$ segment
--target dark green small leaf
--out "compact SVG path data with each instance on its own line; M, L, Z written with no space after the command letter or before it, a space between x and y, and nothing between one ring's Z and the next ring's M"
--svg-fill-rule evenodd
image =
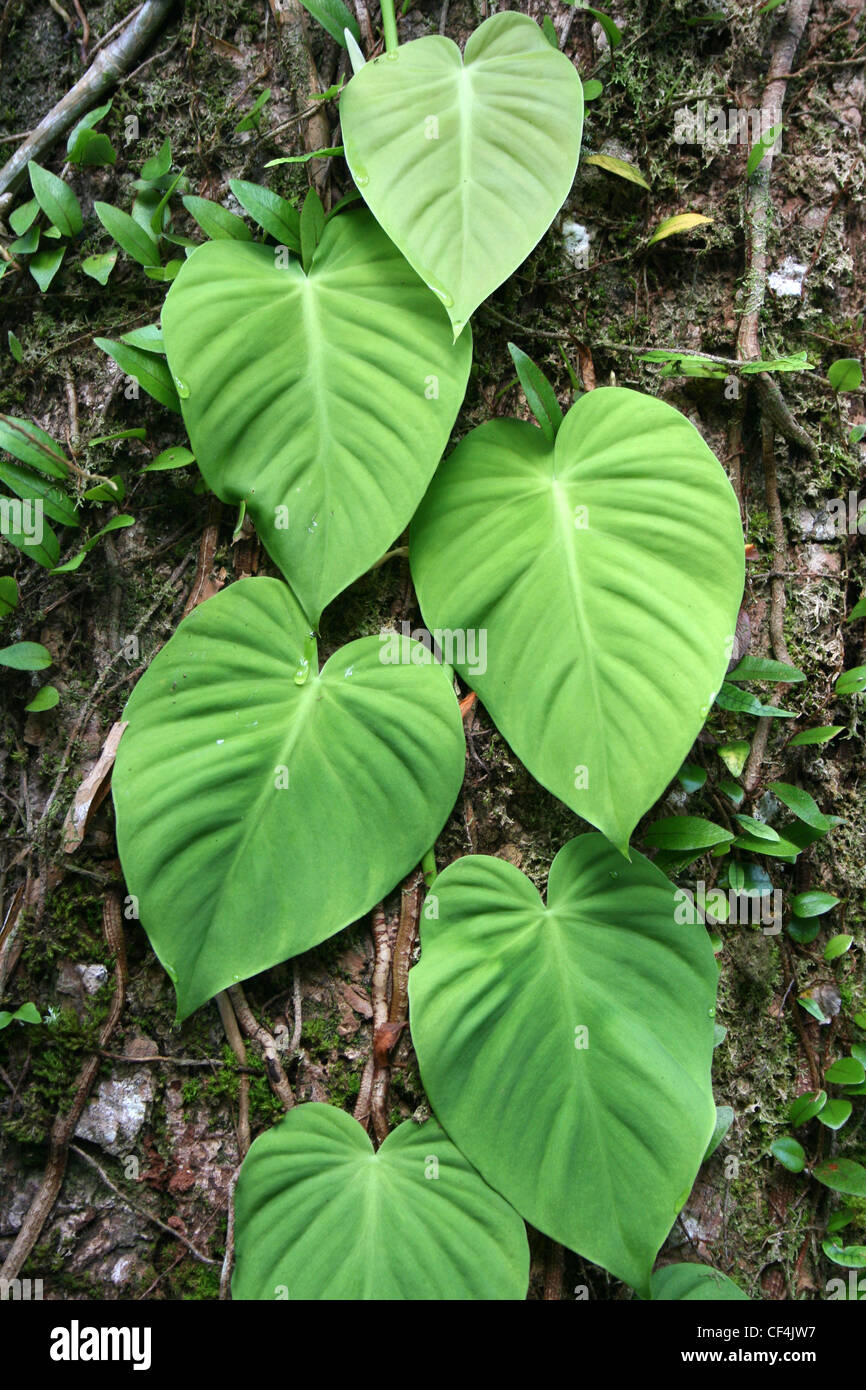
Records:
M142 168L141 175L143 180L150 183L158 181L168 173L171 167L172 160L170 139L166 138L157 154L146 161Z
M551 19L548 15L544 15L541 22L541 27L544 34L550 43L552 47L558 50L559 46L559 40L558 35Z
M645 834L644 839L648 846L674 851L710 848L714 845L733 841L734 837L730 832L706 819L686 816L675 816L662 819L652 824Z
M836 392L847 392L856 391L862 383L863 373L861 363L855 359L838 359L832 363L828 371L828 379L831 386Z
M104 286L107 282L113 270L117 260L117 251L89 256L82 261L81 267L83 272Z
M182 198L183 205L205 233L210 240L229 239L252 241L252 234L243 219L217 203L205 198L189 195Z
M303 270L308 273L325 224L324 208L315 189L311 188L307 193L300 216L300 233Z
M763 705L756 697L749 692L743 690L726 680L716 696L715 702L720 708L731 711L741 712L761 717L797 718L796 714L776 707Z
M830 939L825 946L823 954L825 960L830 961L837 959L846 954L853 943L853 936L846 934L838 934Z
M144 472L173 470L185 467L195 461L195 455L185 446L175 445L164 450L143 469Z
M33 193L40 207L53 225L66 237L76 236L82 229L83 223L80 205L72 189L54 174L45 169L34 161L29 161L28 166Z
M855 1086L861 1085L866 1078L866 1070L861 1062L854 1057L838 1058L825 1070L825 1080L836 1085Z
M768 681L776 683L794 683L804 681L806 676L799 669L788 664L765 658L745 656L733 671L728 673L726 679L730 682Z
M169 409L181 413L177 386L164 360L152 352L146 352L124 343L101 338L94 338L94 343L115 360L125 374L134 378L145 391Z
M154 266L160 264L159 250L155 239L148 229L144 228L138 220L112 205L97 201L94 205L94 210L105 228L126 253L143 266Z
M817 890L808 890L793 896L790 900L790 908L798 918L810 918L822 915L830 910L838 904L839 899L828 893Z
M507 346L528 402L546 439L552 444L564 417L552 387L543 373L527 355L513 343L509 342Z
M805 1153L801 1144L793 1138L786 1136L774 1140L771 1146L771 1154L790 1171L795 1173L802 1172L805 1167Z
M866 1197L866 1167L851 1159L839 1158L824 1161L816 1165L812 1171L813 1177L832 1190L855 1196Z
M16 580L11 576L2 576L0 580L0 617L4 617L18 605L18 589Z
M836 694L843 695L866 692L866 665L852 668L840 674L836 682Z
M300 215L290 202L268 188L241 180L231 180L229 186L240 204L259 225L281 245L286 245L290 250L300 253Z
M304 7L341 47L346 48L344 30L348 29L356 42L360 43L360 29L356 17L341 0L302 0Z
M821 1124L834 1131L841 1129L847 1122L850 1117L853 1108L851 1100L844 1098L829 1099L817 1118Z
M271 89L267 88L257 97L249 111L238 123L235 128L235 133L240 133L257 128L261 111L269 100L271 95Z
M782 128L781 123L776 125L770 130L763 133L759 139L752 147L748 156L746 174L750 178L755 172L773 146Z
M60 697L57 689L49 684L41 688L34 697L25 707L26 712L34 713L47 711L55 707L59 702Z
M134 524L135 518L129 515L121 515L112 519L96 533L86 541L82 548L72 558L61 565L56 566L53 572L58 573L72 572L78 569L88 553L92 550L102 536L117 529L128 527Z
M798 1127L818 1115L825 1105L828 1097L823 1089L810 1093L806 1093L795 1098L788 1107L788 1118L793 1127Z
M32 642L20 642L10 646L0 649L0 666L15 670L30 671L45 669L52 664L52 657L45 647L40 644Z
M689 794L698 790L705 784L707 777L706 770L696 764L684 763L678 774L678 779Z
M803 746L826 743L843 731L844 726L821 726L799 732L790 740L790 746Z
M22 236L32 225L39 211L39 206L35 198L31 198L10 213L8 219L11 228L17 236Z
M39 252L30 259L28 266L31 274L36 281L42 293L47 291L60 266L65 253L65 247L57 247Z

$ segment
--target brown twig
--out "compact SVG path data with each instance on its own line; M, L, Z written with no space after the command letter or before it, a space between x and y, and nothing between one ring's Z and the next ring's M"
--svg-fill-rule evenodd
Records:
M272 1089L287 1111L294 1106L294 1094L283 1069L275 1039L255 1018L246 999L242 986L238 984L230 987L228 993L239 1025L244 1034L261 1048L264 1059L266 1073Z
M215 1265L218 1261L206 1255L183 1234L165 1223L146 1208L132 1198L115 1184L100 1165L86 1151L71 1143L69 1149L96 1172L105 1186L109 1188L122 1202L166 1234L183 1244L200 1264Z
M238 1025L234 1009L227 993L223 991L215 997L225 1034L237 1062L242 1071L240 1082L238 1102L238 1120L236 1133L241 1161L247 1154L251 1141L249 1111L249 1076L247 1072L247 1058L245 1046Z
M144 4L134 11L121 33L97 55L84 75L39 123L0 171L0 216L4 216L12 201L15 189L25 174L28 161L40 159L61 135L66 133L73 123L94 106L98 100L127 71L164 25L173 6L174 0L147 0Z
M388 1022L388 998L387 993L391 954L390 937L383 904L379 903L371 912L371 926L374 950L374 961L371 985L372 1023L372 1034L374 1041L378 1030ZM355 1118L366 1127L371 1117L374 1079L377 1071L374 1048L364 1069L354 1112Z

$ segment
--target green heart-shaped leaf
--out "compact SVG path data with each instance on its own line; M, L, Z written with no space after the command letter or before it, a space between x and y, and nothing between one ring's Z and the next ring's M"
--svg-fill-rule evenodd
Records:
M194 453L208 484L224 502L245 502L267 550L285 575L314 627L326 603L379 559L411 517L442 454L465 392L471 358L470 338L453 347L444 311L366 211L358 210L329 220L308 273L284 248L228 240L206 243L189 258L170 290L162 314L165 344Z
M436 878L422 917L422 961L410 972L410 1021L424 1085L439 1121L483 1177L536 1228L627 1281L647 1297L653 1260L691 1188L714 1128L716 1113L710 1083L717 966L704 928L676 925L674 887L640 854L627 864L602 836L590 833L572 840L557 855L550 870L547 907L531 882L511 864L491 857L463 857Z
M406 874L433 843L456 799L464 769L464 744L459 710L449 677L418 644L411 644L428 664L387 664L378 638L364 637L335 652L319 674L302 612L285 584L258 577L237 582L190 613L138 683L122 717L128 721L113 774L118 846L130 894L138 898L142 925L176 986L179 1019L231 984L306 950L360 917Z
M728 1276L711 1267L694 1263L682 1263L666 1266L655 1273L652 1278L652 1300L657 1301L750 1301L748 1297Z
M744 581L744 550L738 505L726 475L696 430L675 409L660 401L622 388L601 388L583 396L567 414L552 446L532 424L496 419L471 432L440 467L413 524L410 548L412 571L424 618L431 629L474 632L473 650L487 653L484 661L454 663L482 700L504 737L535 778L624 850L635 824L675 776L700 729L724 677Z
M376 1153L363 1127L342 1110L316 1103L299 1106L254 1142L243 1165L236 1189L236 1263L231 1292L235 1300L523 1300L528 1287L529 1253L525 1227L516 1212L487 1185L433 1119L421 1126L407 1120L389 1135Z
M415 40L361 67L341 94L340 112L346 160L364 199L393 242L445 304L457 337L478 305L516 269L545 234L569 192L577 167L584 116L581 82L570 60L552 47L537 24L525 15L509 13L489 17L467 40L464 56L449 38L434 35Z

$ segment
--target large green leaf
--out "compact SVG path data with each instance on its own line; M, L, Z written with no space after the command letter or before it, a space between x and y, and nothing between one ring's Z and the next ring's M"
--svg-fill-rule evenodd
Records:
M181 1019L221 989L316 945L362 915L417 863L439 832L460 790L464 761L463 727L449 675L439 664L386 664L377 637L362 638L337 651L319 673L304 617L286 585L269 578L238 581L190 613L138 683L122 717L128 721L112 776L119 850L130 893L139 898L141 921L175 985Z
M464 56L450 39L436 35L420 38L362 66L341 94L340 112L346 159L361 194L386 232L445 305L457 336L477 306L521 264L550 226L572 186L580 149L583 115L582 84L569 58L552 48L539 26L524 14L506 13L486 19L467 41Z
M484 1178L534 1226L648 1294L652 1262L690 1190L714 1129L715 1111L710 1080L717 967L704 927L676 925L674 887L639 854L628 864L602 836L590 833L570 841L552 861L546 907L533 884L515 866L493 857L465 857L448 866L435 881L423 915L421 963L410 972L410 1023L425 1088L439 1121Z
M652 1278L652 1297L654 1301L750 1301L748 1297L728 1276L711 1267L695 1263L682 1263L666 1266L655 1273Z
M433 1119L422 1126L408 1120L391 1133L375 1154L365 1129L345 1112L323 1104L307 1104L291 1110L280 1123L255 1140L242 1168L236 1191L236 1265L231 1288L234 1300L520 1300L527 1296L529 1253L524 1225L514 1210L485 1183Z
M738 505L724 472L696 430L672 406L626 389L602 388L583 396L568 413L551 446L532 424L496 419L471 432L440 467L413 524L410 549L412 570L424 618L430 628L475 632L474 651L486 646L486 662L455 662L521 760L537 779L624 850L636 823L678 772L722 683L743 588L744 550Z
M266 548L285 574L314 627L325 605L380 557L410 519L438 463L463 398L471 359L471 341L453 346L444 311L364 209L329 220L307 276L285 249L228 241L208 243L191 254L168 294L162 317L166 347L194 452L206 481L224 502L246 503Z

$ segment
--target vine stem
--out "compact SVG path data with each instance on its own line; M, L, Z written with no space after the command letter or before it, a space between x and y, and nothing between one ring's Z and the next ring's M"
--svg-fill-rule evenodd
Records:
M394 0L381 0L381 8L386 52L395 53L398 47L398 39L394 4Z

